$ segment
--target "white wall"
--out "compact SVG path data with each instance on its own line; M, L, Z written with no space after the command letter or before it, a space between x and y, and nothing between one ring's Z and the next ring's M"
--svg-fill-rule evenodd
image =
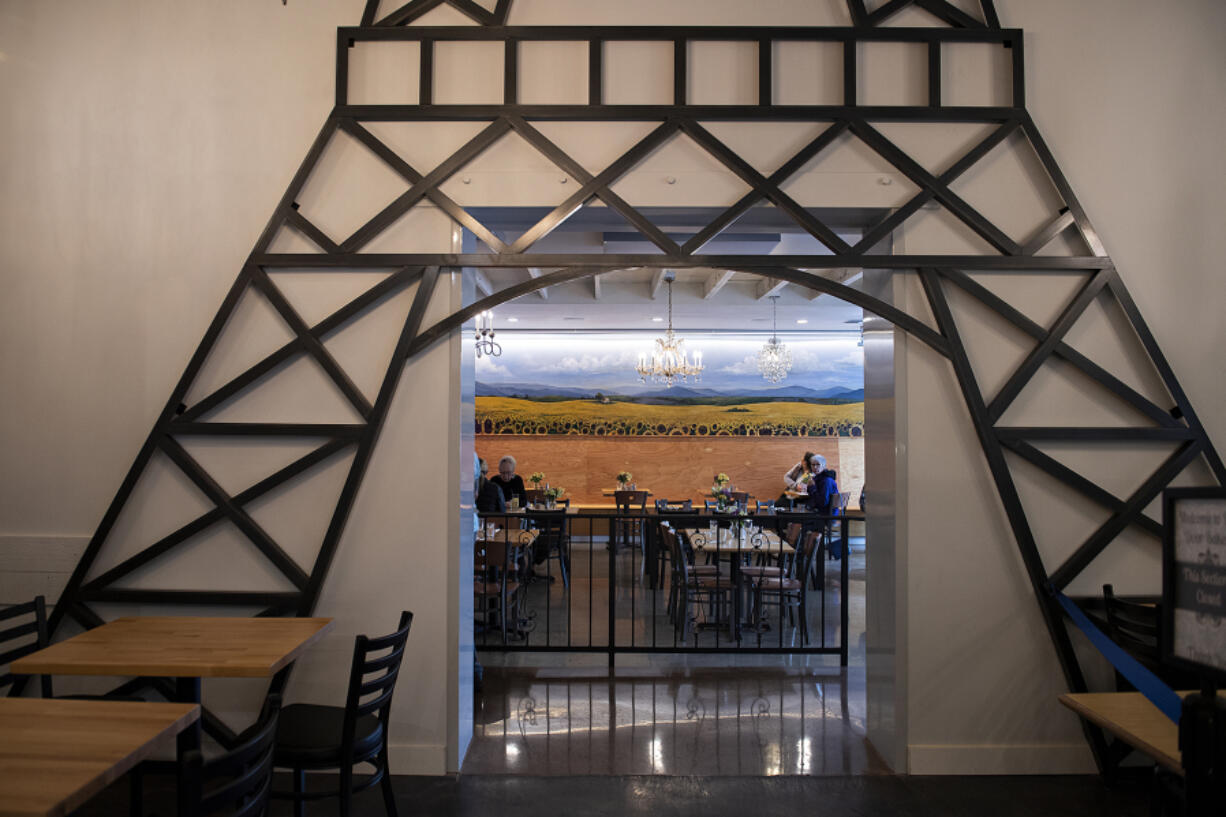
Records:
M91 533L147 431L332 104L334 27L358 20L360 0L168 2L148 0L0 0L0 104L13 113L0 119L0 379L6 390L0 405L0 544L6 594L55 580L29 569L49 545L69 552ZM1212 277L1225 240L1212 219L1223 203L1223 170L1214 149L1223 118L1221 7L1211 2L1179 4L1001 0L1004 23L1027 29L1030 108L1215 440L1224 438L1221 290ZM1074 721L1054 704L1060 676L947 364L912 343L899 365L908 369L905 553L908 721L901 725L913 772L1085 769L1087 755ZM318 609L339 619L335 633L303 662L291 695L334 699L353 632L385 630L403 605L418 612L395 725L397 771L437 772L454 767L463 736L460 694L465 657L458 651L461 564L438 555L463 552L462 523L451 511L461 500L459 347L456 339L411 364ZM513 23L843 24L841 2L699 2L595 4L548 0L517 0ZM888 206L905 198L906 180L852 147L795 183L800 200ZM739 195L713 162L678 147L623 183L643 203L717 204ZM508 190L543 201L562 195L554 171L510 145L473 174L464 202L499 203ZM1001 181L1017 170L1006 161L965 181L972 203L1024 233L1050 195ZM339 154L313 184L320 221L339 226L358 215L341 183L348 158ZM917 93L905 54L878 54L863 64L871 94ZM974 309L955 302L977 339L976 363L996 370L1019 354L1013 341L975 323ZM772 139L726 127L722 135L767 161L805 134L783 127ZM445 250L453 239L444 219L424 210L398 239ZM205 548L192 569L224 574L236 583L266 580L257 565L210 558ZM340 410L308 397L314 387L307 372L287 375L280 392L296 410ZM609 126L596 141L572 131L573 149L597 163L630 137ZM1059 494L1035 485L1022 490L1061 523L1086 524ZM985 100L1000 90L976 71L952 66L948 86ZM1123 585L1145 586L1147 546L1139 540L1116 569ZM913 252L951 237L936 223L904 230L897 251ZM239 325L261 344L279 339L254 306ZM1077 404L1066 388L1058 399L1034 397L1018 407L1032 415ZM270 514L304 550L312 545L304 517ZM355 335L346 348L358 379L380 369L360 354L369 341ZM145 505L147 534L176 521L153 497ZM459 284L449 280L434 302L435 315L460 301ZM1050 315L1058 292L1046 289L1019 294ZM341 290L302 285L304 302L322 304ZM361 193L384 192L375 171L358 167ZM1078 337L1091 346L1105 337L1110 316ZM220 362L236 367L250 351L235 341ZM631 72L627 81L648 93L659 81ZM657 184L665 167L681 167L676 185ZM780 58L824 65L817 53ZM802 83L779 93L824 93ZM236 483L258 467L233 465ZM406 150L438 147L405 138ZM1054 557L1067 541L1043 544ZM550 93L573 93L560 79ZM1107 352L1123 368L1129 355ZM178 581L196 578L183 564Z

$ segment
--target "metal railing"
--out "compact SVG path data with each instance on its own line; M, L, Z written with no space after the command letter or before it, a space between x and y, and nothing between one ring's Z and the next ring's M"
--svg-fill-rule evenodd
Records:
M611 667L617 654L688 653L831 654L847 665L849 620L849 523L864 519L858 514L831 516L805 512L721 513L708 511L654 512L579 511L531 509L513 514L483 514L475 548L475 648L489 652L606 653Z

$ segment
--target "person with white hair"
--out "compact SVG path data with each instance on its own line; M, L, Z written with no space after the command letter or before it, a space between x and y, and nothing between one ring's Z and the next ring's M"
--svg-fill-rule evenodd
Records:
M523 478L515 473L517 464L514 456L506 455L499 460L498 469L498 474L490 477L489 481L498 487L501 491L505 500L509 503L513 498L517 498L521 507L526 506L526 490Z

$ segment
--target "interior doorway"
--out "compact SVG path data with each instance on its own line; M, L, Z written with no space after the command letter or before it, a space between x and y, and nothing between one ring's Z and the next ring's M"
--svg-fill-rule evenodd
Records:
M737 467L756 500L774 501L782 491L784 474L810 447L821 451L856 510L866 477L862 312L858 307L750 274L701 269L668 274L662 267L614 271L522 295L497 309L491 317L500 354L473 355L474 449L494 474L503 455L515 456L517 475L563 486L577 506L609 505L619 470L659 498L701 500L713 475ZM463 768L470 772L550 774L849 774L885 771L886 767L865 746L865 537L862 523L850 531L850 551L821 569L829 579L811 623L833 642L841 640L839 607L846 606L848 660L780 649L770 654L718 650L719 636L706 641L707 651L620 655L613 670L598 653L487 650L476 644L485 672L474 708L474 739ZM639 604L649 604L644 551L607 559L610 534L589 523L584 535L572 535L569 594L595 591L597 610L608 602L610 575L620 594L638 582ZM654 387L638 376L639 353L670 328L703 357L705 378ZM632 239L611 230L590 209L547 240L567 244L602 242L610 253ZM782 245L816 241L763 220L732 237L737 250L766 254ZM724 417L696 425L662 420L628 423L617 416L632 408L673 409L715 404ZM754 356L772 336L791 349L794 371L778 383L765 382ZM510 286L529 284L547 270L481 270L466 303ZM538 213L490 210L480 215L484 224L502 224L506 236L540 218ZM540 627L543 599L553 599L552 584L536 583L522 589ZM710 213L675 211L655 214L669 229L684 230ZM760 386L734 394L718 387L732 372L757 378ZM848 214L839 227L850 239L871 214ZM817 419L789 424L777 418L787 405ZM783 627L769 638L779 647L806 642ZM838 271L842 281L854 286L862 271ZM481 251L475 238L466 235L464 252ZM577 404L590 421L565 417ZM828 382L851 371L855 382ZM568 618L554 609L549 627ZM662 601L652 610L667 624Z

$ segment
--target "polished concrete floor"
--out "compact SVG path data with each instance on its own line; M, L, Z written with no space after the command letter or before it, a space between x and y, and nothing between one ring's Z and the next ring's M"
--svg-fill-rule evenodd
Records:
M865 697L862 669L826 669L650 668L620 672L614 677L575 678L572 670L487 670L483 691L476 697L474 738L461 769L467 774L594 775L831 775L879 774L888 772L865 741Z
M1142 817L1148 813L1145 786L1134 782L1107 789L1097 777L671 777L555 777L462 775L458 777L394 777L393 784L399 817L536 817L543 814L570 817L614 817L625 814L658 817L978 817ZM121 817L129 812L125 785L122 780L75 812L82 817ZM174 815L174 792L169 780L150 780L147 785L145 814ZM386 817L380 793L369 791L354 797L351 813L355 817ZM335 798L307 804L306 817L331 817L338 814ZM293 812L285 801L274 801L269 811L270 817L285 817ZM336 780L326 775L311 775L309 786L322 789ZM277 787L288 787L289 779L278 779Z
M596 644L608 644L609 588L614 588L614 638L617 645L645 644L680 648L679 653L619 654L610 673L606 654L501 652L501 632L489 634L496 649L478 651L486 676L474 703L475 735L462 767L464 774L595 775L848 775L888 773L865 740L864 633L864 556L862 540L856 542L849 560L849 665L841 668L837 655L746 653L757 645L797 647L801 642L799 626L776 608L764 632L746 630L736 642L726 627L728 611L697 610L697 620L726 617L709 628L693 627L688 641L681 641L667 613L667 580L659 590L648 587L639 553L624 550L613 557L602 547L574 549L570 590L557 581L529 584L524 606L535 627L523 638L506 642L513 648L551 643L585 643L588 631L603 635ZM840 562L822 562L822 588L807 590L812 645L839 645ZM683 651L691 646L719 648L716 654Z

